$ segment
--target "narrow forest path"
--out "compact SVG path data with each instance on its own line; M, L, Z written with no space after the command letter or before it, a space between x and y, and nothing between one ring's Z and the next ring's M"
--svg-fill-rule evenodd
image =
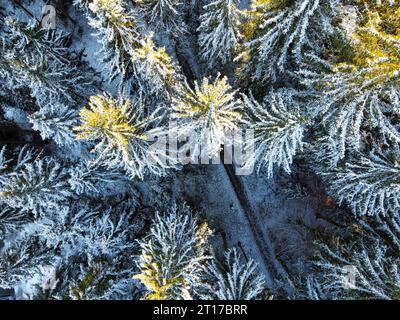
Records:
M259 249L270 278L277 273L281 274L285 272L280 262L275 257L274 249L270 238L266 229L262 227L263 225L263 219L261 219L254 206L248 191L244 182L235 172L234 165L222 163L231 183L244 214L249 224L256 243Z
M218 170L219 174L224 175L227 183L223 183L223 187L227 188L229 184L236 198L237 202L240 206L240 211L247 224L246 232L251 234L249 237L253 239L253 251L252 258L262 263L262 270L265 275L268 285L272 285L274 276L277 272L281 274L285 272L279 261L275 259L273 246L266 230L262 226L262 220L259 216L249 196L246 186L240 176L236 175L234 165L230 164L224 163L224 158L221 152L221 166L224 170ZM185 51L180 48L179 40L176 40L175 50L178 62L184 75L191 87L196 79L195 73L191 67L189 60L185 55ZM219 213L222 219L229 219L228 210ZM242 241L238 240L238 244L242 245ZM252 247L249 242L246 247ZM243 231L239 233L244 234Z

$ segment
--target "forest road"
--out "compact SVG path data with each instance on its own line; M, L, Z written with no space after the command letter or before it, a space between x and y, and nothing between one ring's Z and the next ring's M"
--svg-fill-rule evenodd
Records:
M236 197L241 207L241 211L249 224L256 246L262 258L267 283L272 286L273 280L273 275L275 275L278 269L280 274L283 269L279 261L275 260L271 242L266 231L261 228L262 222L250 200L247 190L240 176L236 175L234 166L231 161L224 161L224 152L222 149L221 154L221 161L234 191ZM196 79L188 61L182 49L180 51L179 40L177 39L175 50L180 67L187 80L189 85L193 86Z

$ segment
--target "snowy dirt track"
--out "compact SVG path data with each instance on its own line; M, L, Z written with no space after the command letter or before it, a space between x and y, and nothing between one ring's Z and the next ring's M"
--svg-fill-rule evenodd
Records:
M267 0L11 0L0 4L0 215L0 298L35 299L145 299L200 300L339 299L398 298L400 285L399 265L400 229L400 125L400 9L398 1L384 0ZM55 23L44 27L45 7ZM347 281L357 281L348 291ZM254 167L248 174L239 171Z
M255 173L249 176L240 177L233 174L232 167L222 165L192 166L183 173L176 172L176 181L171 182L171 188L176 199L182 198L206 214L210 225L215 230L214 245L217 254L230 247L238 247L246 257L255 259L259 264L261 270L264 274L269 285L273 286L274 277L285 274L285 270L280 261L276 259L275 244L283 236L278 233L290 234L297 231L290 229L291 225L286 223L283 229L280 221L284 221L287 215L292 215L294 209L297 217L301 217L310 213L304 201L295 203L280 193L274 179L269 180ZM85 60L98 72L104 76L104 66L99 61L98 57L101 46L93 35L94 31L74 8L70 6L68 16L72 19L59 19L58 23L73 33L72 49L83 52ZM198 78L201 73L201 69L196 58L196 50L191 36L186 35L181 39L177 39L177 43L167 37L159 39L161 44L166 46L171 55L175 57L189 81L194 81L193 77ZM34 16L40 16L40 6L33 3L26 5L27 11L18 12L22 19L29 19L27 12L31 12ZM300 239L294 235L285 246L294 246ZM118 92L112 82L106 86L108 92L113 93ZM243 6L249 5L246 0ZM10 6L9 12L14 12Z

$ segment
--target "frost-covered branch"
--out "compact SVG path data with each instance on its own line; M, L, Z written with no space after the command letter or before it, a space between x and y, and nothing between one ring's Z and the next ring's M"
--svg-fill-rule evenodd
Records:
M140 273L134 276L135 279L139 279L146 287L147 291L145 298L150 300L155 299L159 300L168 299L191 299L191 288L196 282L201 268L201 264L206 257L203 252L206 239L209 232L206 226L198 226L198 222L196 218L188 207L184 205L180 206L175 205L169 212L163 215L157 213L152 225L148 236L143 240L139 242L142 250L139 265Z
M224 257L222 261L217 261L214 259L205 267L200 281L196 288L196 292L199 298L203 300L251 300L259 298L266 289L264 278L259 273L257 269L257 263L251 259L248 262L244 262L238 251L234 248L225 252Z

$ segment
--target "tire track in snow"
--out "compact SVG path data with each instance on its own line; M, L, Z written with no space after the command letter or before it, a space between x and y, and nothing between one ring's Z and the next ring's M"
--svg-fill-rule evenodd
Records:
M257 248L263 261L266 279L269 285L273 285L273 276L277 270L279 274L286 273L279 261L275 258L274 251L266 231L262 227L262 221L257 214L249 198L247 190L240 176L236 175L234 166L231 161L226 161L229 163L224 163L224 153L222 150L221 155L221 162L225 169L226 174L228 177L241 208L241 210L249 225ZM180 48L178 39L176 43L175 48L176 54L183 73L191 86L194 84L195 77L191 67L183 52Z
M277 272L280 274L285 274L286 272L280 262L275 258L274 249L271 241L266 230L262 227L263 223L253 205L246 187L241 178L235 172L235 168L231 161L228 159L227 163L222 162L241 207L242 211L248 222L257 246L262 258L269 279L266 279L271 286L273 282L273 277ZM224 157L223 152L221 152L221 161Z

